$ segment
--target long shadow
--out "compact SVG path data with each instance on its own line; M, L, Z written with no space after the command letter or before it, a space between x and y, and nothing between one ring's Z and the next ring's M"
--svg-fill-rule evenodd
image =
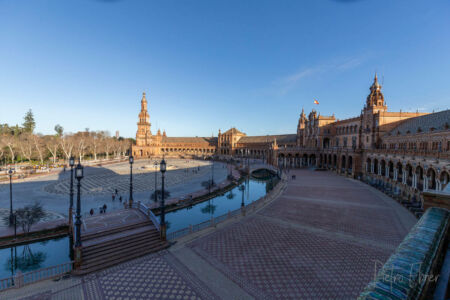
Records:
M129 164L125 162L106 166L84 166L84 177L81 181L81 192L82 198L97 199L102 199L102 201L112 200L112 196L117 190L118 194L114 201L119 201L118 197L122 196L122 201L127 201L129 196L130 184L130 179ZM69 202L70 174L71 174L69 167L66 171L62 171L58 174L54 174L55 180L38 179L36 178L31 181L21 182L13 182L13 204L14 208L20 207L26 204L33 203L35 200L41 202L45 210L55 210L51 207L59 206L59 211L63 210L61 206L68 206ZM137 160L133 166L133 192L139 194L148 193L144 200L149 200L154 188L155 180L155 171L153 165L153 161L142 161ZM178 181L190 180L191 176L198 172L204 171L209 172L210 165L203 165L199 167L195 160L191 165L187 165L180 169L172 170L168 169L165 175L166 179L167 188L170 189L170 185L167 181L174 176L178 177ZM9 209L9 184L0 184L0 206ZM156 174L157 188L161 187L161 174L158 167ZM75 177L73 181L74 191L74 204L76 202L77 181ZM169 167L177 162L172 163L169 159L168 164ZM120 168L120 174L115 171L114 168ZM148 166L145 170L143 166Z

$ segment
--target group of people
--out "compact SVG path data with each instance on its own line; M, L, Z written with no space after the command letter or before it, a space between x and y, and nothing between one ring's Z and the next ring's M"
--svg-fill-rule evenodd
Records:
M106 213L107 206L105 203L103 206L99 207L99 213L101 214ZM90 213L91 216L94 215L94 210L95 209L91 208L89 213Z
M122 199L122 195L119 195L119 192L116 188L112 194L112 201L115 201L116 197L118 197L120 202L122 203L123 197ZM106 213L107 207L107 206L105 203L104 205L99 207L99 213L101 214ZM91 208L89 212L91 216L94 215L95 212L93 208Z
M112 201L115 201L116 196L119 196L119 200L121 203L123 199L121 195L118 194L118 190L116 188L114 192L112 195Z

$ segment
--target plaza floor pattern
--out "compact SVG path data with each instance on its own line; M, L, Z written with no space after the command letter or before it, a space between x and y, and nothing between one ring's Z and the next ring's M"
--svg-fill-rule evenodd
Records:
M159 253L153 254L83 277L78 287L71 287L74 295L83 295L72 299L297 299L355 299L374 275L376 270L392 253L416 221L415 217L398 203L363 183L327 172L317 172L306 170L293 170L289 175L296 174L297 180L289 180L285 191L276 199L257 212L219 226L198 235L181 239L172 247ZM63 299L54 288L49 292L47 284L45 289L33 288L47 299ZM32 291L21 298L33 296ZM64 295L70 293L66 289Z

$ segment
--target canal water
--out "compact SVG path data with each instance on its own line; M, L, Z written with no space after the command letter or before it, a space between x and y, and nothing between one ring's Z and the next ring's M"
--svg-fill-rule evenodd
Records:
M10 248L0 249L0 279L14 276L19 271L24 273L39 269L54 266L71 261L70 256L69 236L55 239L31 243Z
M223 194L207 201L185 208L171 212L166 214L167 232L170 233L187 227L190 225L194 225L224 214L237 209L241 207L242 198L245 205L257 200L265 195L268 191L275 183L275 179L270 179L270 177L264 177L266 178L259 179L247 178L242 184ZM244 186L243 190L239 186Z
M224 214L230 211L240 208L242 201L247 205L265 195L274 185L277 179L275 178L265 177L260 179L246 178L240 185L221 195L204 202L166 214L167 230L168 233L187 227L191 224L194 225ZM10 248L0 249L0 279L14 276L19 270L23 273L68 262L71 260L70 255L70 245L69 236L55 239L31 243Z

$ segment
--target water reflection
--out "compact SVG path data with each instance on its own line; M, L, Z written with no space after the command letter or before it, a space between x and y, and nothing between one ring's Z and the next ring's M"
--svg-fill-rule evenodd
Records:
M70 245L68 236L61 238L26 244L8 248L0 249L0 261L4 262L3 266L0 270L0 278L4 278L14 276L18 271L25 273L34 270L64 263L70 261Z
M229 211L232 211L240 208L243 202L246 206L247 205L265 195L268 191L272 189L275 183L278 179L268 174L264 174L265 176L258 177L258 179L252 178L247 178L238 186L227 192L213 198L205 202L199 203L192 206L175 211L169 212L166 216L166 220L170 222L172 226L166 230L167 232L171 232L206 221L209 219L225 214Z

